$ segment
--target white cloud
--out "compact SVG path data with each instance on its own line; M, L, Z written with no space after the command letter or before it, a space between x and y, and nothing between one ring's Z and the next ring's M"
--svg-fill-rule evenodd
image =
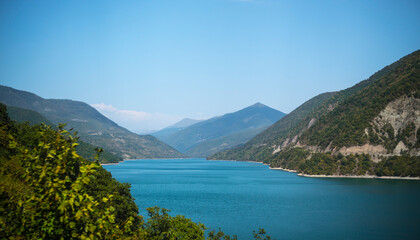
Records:
M111 105L107 105L103 103L99 103L101 104L92 104L92 107L96 108L99 111L108 111L113 112L111 111L116 111L118 110Z
M178 116L169 115L161 113L149 113L140 111L130 110L122 110L110 105L102 103L98 104L92 104L91 106L97 109L101 113L107 117L121 126L126 128L134 132L146 132L152 130L156 130L161 129L174 123L182 119L182 117Z

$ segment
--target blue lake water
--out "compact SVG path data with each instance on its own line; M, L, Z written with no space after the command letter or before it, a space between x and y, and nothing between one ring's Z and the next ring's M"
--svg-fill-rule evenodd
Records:
M163 160L132 160L123 162L117 165L108 165L104 166L118 181L132 183L131 192L143 216L147 216L146 207L157 206L170 209L172 215L184 215L196 222L201 222L211 229L218 230L219 226L226 234L237 234L239 239L252 239L252 230L265 229L270 236L278 240L283 239L420 239L420 181L412 180L342 179L300 177L295 174L271 169L259 163L224 161L207 161L203 159L165 159Z

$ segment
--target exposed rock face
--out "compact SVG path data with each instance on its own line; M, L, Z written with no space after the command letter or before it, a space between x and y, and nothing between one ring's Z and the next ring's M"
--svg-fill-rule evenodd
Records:
M381 157L398 156L404 153L414 156L420 156L420 149L414 147L417 140L417 131L420 126L420 99L412 97L403 96L390 103L381 111L379 115L372 120L371 127L372 133L377 135L381 140L382 142L389 141L394 141L395 143L393 149L388 149L382 144L377 144L367 143L361 146L353 146L343 147L339 149L331 149L331 143L327 148L323 149L317 146L311 146L302 144L298 141L301 134L294 136L292 140L288 138L279 146L273 146L273 154L274 154L288 147L301 147L312 152L332 152L334 155L340 153L344 155L359 154L367 154L371 155L373 161L377 162L380 161ZM399 140L397 145L397 137L405 130L414 124L414 128L409 132L409 136L405 136L405 141L411 144L412 147L406 145L403 141ZM312 119L308 125L307 129L314 125L317 119ZM365 128L365 135L369 136L369 129ZM391 131L387 131L387 127L392 127ZM388 133L393 132L393 134Z
M384 110L372 121L372 132L378 136L383 142L394 142L395 148L391 151L393 155L399 155L404 152L414 156L420 156L420 150L416 144L418 136L417 137L417 132L420 126L420 99L412 97L403 96L388 104Z
M420 125L420 99L412 97L403 96L389 103L372 122L372 132L378 136L384 143L387 140L396 142L398 138L396 138L405 130L414 124L414 129L408 132L408 136L400 136L399 138L403 138L406 142L410 143L414 146L417 139L417 131ZM414 156L420 156L420 150L415 148L411 148L405 144L402 140L399 140L394 149L390 151L386 149L383 145L373 145L368 143L362 146L358 146L344 147L338 150L338 152L345 155L352 154L367 154L371 155L374 161L379 161L379 157L385 156L400 155L404 152ZM364 133L369 137L369 132L367 128ZM385 129L390 127L393 129Z
M398 155L403 151L407 151L408 149L402 141L400 141L395 148L393 153L396 155Z
M420 125L420 99L417 98L404 96L394 101L389 103L386 107L373 121L372 125L378 129L383 129L386 124L390 124L394 130L394 137L409 125L409 124L414 123L416 133ZM391 135L386 137L392 137Z
M316 119L314 118L312 118L308 125L307 129L308 129L314 125L316 121Z
M274 149L272 153L273 154L274 154L281 151L281 147L279 146L273 146L273 150Z
M344 155L357 154L368 154L372 156L372 160L376 162L380 161L379 160L378 156L383 156L387 155L387 150L381 145L371 145L367 143L366 145L360 146L343 147L337 151L340 153Z

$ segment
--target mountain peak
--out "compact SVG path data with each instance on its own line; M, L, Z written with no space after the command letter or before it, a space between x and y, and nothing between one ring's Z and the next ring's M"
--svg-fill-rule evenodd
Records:
M259 102L258 102L254 104L249 107L256 107L260 108L263 107L267 107L267 106Z

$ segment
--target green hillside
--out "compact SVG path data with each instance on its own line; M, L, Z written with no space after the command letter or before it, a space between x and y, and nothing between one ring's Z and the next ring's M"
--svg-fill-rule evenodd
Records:
M35 111L44 116L55 125L59 123L66 123L68 128L72 128L77 131L82 141L89 143L95 146L99 146L121 158L127 159L146 158L178 158L184 156L177 151L154 137L138 135L127 130L119 126L101 114L95 109L87 104L79 101L52 99L44 99L32 93L21 91L8 87L0 86L0 102L7 105Z
M54 126L55 125L46 118L39 113L31 110L19 108L17 107L10 106L8 107L7 108L7 112L10 118L15 121L19 123L22 123L27 122L31 125L39 124L43 123L50 126Z
M213 155L210 159L228 159L262 161L269 163L273 167L279 167L296 170L306 174L369 175L420 176L420 143L419 139L420 113L420 51L416 51L379 71L366 80L352 87L333 94L318 102L313 99L307 102L287 116L296 120L288 122L288 118L284 118L243 146ZM302 110L305 104L309 104L315 107L298 116L295 111Z
M226 144L230 147L245 143L249 139L256 135L256 131L261 131L283 117L285 114L277 110L268 107L260 103L258 103L236 112L230 113L194 124L186 128L171 135L165 139L165 142L183 153L189 152L194 154L194 156L206 157L208 153L212 153L211 149L222 144ZM214 144L212 143L218 139L229 136L231 135L228 142L219 141Z
M27 122L31 125L34 125L43 123L56 129L56 126L43 116L37 112L31 110L14 107L7 107L7 112L10 118L15 121L19 123L23 123ZM79 154L84 158L93 161L97 153L95 149L99 147L79 140L79 144L76 148ZM102 163L116 163L123 160L122 158L115 155L107 151L103 151L100 155L98 160Z

